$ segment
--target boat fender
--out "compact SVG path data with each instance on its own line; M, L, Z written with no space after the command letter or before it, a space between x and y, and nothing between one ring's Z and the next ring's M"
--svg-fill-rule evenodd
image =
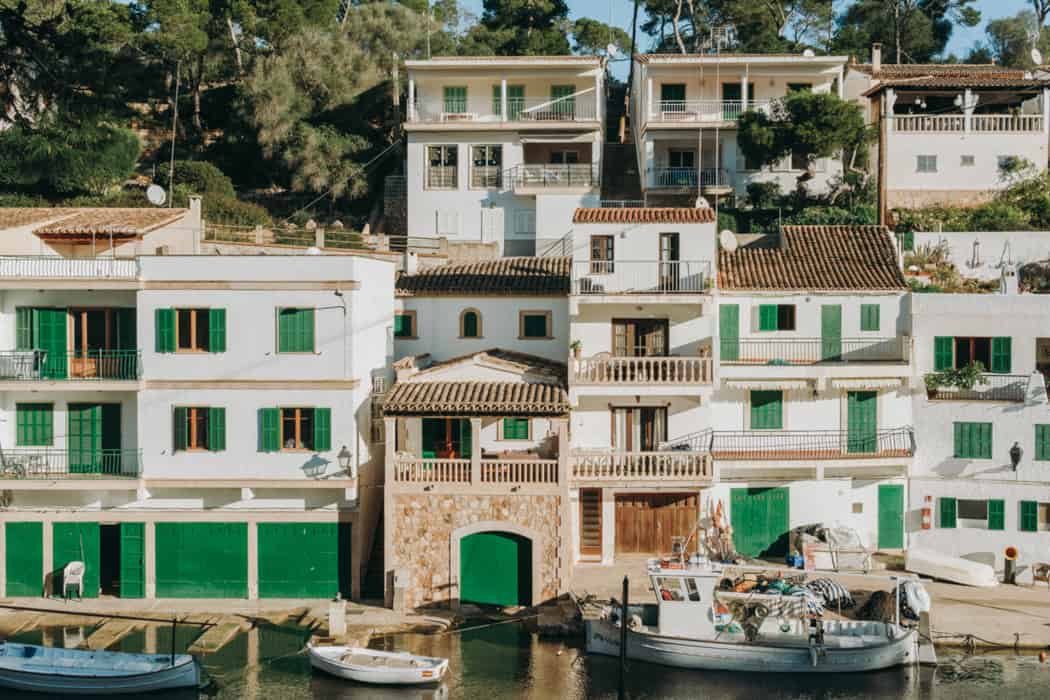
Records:
M642 620L640 615L636 614L632 614L629 619L628 624L628 628L634 630L640 629L642 626Z
M903 585L903 591L907 604L914 612L918 613L929 612L931 608L931 602L929 594L921 583L914 581L906 581Z

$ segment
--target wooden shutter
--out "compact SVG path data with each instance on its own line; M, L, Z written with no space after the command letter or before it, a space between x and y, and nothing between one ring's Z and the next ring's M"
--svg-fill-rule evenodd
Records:
M211 451L222 451L226 449L225 407L210 407L208 410L208 449Z
M759 305L759 331L773 331L777 330L777 305Z
M771 391L751 391L751 429L782 429L782 392L777 390Z
M1037 424L1035 427L1035 455L1034 459L1040 461L1046 461L1050 460L1050 424Z
M444 112L449 113L462 113L467 111L466 105L467 89L465 86L446 86L443 88L444 104Z
M302 352L315 352L315 313L313 308L307 309L300 309L298 314L299 318L299 327L300 347Z
M53 444L53 408L51 404L41 403L17 403L16 408L16 446L49 446Z
M934 338L934 371L940 371L953 368L953 338L940 336Z
M16 307L16 349L22 351L34 349L34 336L33 329L34 309L30 307Z
M719 308L720 361L739 361L739 306L735 304L722 304Z
M990 499L987 503L987 525L989 530L1005 530L1005 501L996 499Z
M208 310L209 324L208 333L209 331L208 346L209 352L217 353L226 351L226 310L223 308L213 308Z
M940 515L939 527L944 528L956 528L956 498L942 497L939 499Z
M991 458L992 448L992 423L955 422L953 426L954 432L954 454L955 458L987 459Z
M314 451L326 451L331 449L331 408L314 408Z
M258 450L261 452L275 452L280 450L280 411L276 408L260 408L258 412Z
M861 320L860 331L876 331L880 330L880 306L877 304L863 304L861 307Z
M176 344L175 319L175 310L171 308L159 308L155 310L155 351L159 353L168 353L175 352Z
M173 450L176 451L186 450L188 445L188 420L189 410L185 407L175 407L173 413Z
M990 371L994 373L1011 373L1011 354L1012 339L1009 337L993 337L991 341L991 367Z
M1038 503L1035 501L1020 501L1020 514L1019 531L1034 532L1038 530Z

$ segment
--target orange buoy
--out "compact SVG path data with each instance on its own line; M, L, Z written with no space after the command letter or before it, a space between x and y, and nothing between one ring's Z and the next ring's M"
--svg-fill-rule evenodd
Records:
M1041 651L1038 658L1041 663L1046 663L1047 659L1047 654L1045 651Z

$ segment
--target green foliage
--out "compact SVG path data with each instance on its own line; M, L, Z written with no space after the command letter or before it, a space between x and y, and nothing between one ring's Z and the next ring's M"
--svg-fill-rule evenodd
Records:
M776 206L782 195L781 188L778 182L774 181L768 182L756 182L749 182L746 187L747 197L748 202L752 207L757 209L768 208Z
M740 231L740 227L734 212L731 210L720 209L717 218L717 227L718 231L729 230L735 232Z
M923 209L901 209L892 211L897 230L926 231L987 231L1050 230L1050 173L1042 173L1019 180L997 194L996 198L990 202L973 208L949 207L931 207Z
M202 214L205 220L212 223L250 226L271 224L271 218L266 209L256 204L239 200L233 197L219 196L205 196L203 200L203 210Z
M174 161L174 183L178 186L184 186L191 192L202 195L213 195L227 197L235 197L234 187L230 179L212 163L200 161ZM169 168L161 167L158 171L158 181L169 190L173 189L169 178Z
M616 47L620 55L630 56L631 46L631 39L629 34L619 27L614 27L593 19L584 17L575 21L572 26L572 31L574 43L573 50L576 54L605 55L607 45L612 44Z
M1008 202L996 200L974 209L970 217L970 230L977 231L999 231L1026 230L1032 227L1028 213L1020 207Z
M475 55L491 54L500 55L569 55L568 34L570 30L567 3L563 0L483 0L483 12L480 24L472 28L464 40L464 52Z
M925 383L928 391L933 392L942 387L970 390L976 386L986 384L989 380L984 376L985 368L981 362L973 362L961 368L951 368L936 372L930 373L925 376Z
M832 47L833 52L851 54L870 61L870 49L873 42L880 42L883 46L883 61L891 63L927 63L943 53L955 26L974 27L980 23L980 13L974 6L977 0L856 0L839 15Z
M850 209L828 206L810 206L784 217L784 223L794 225L872 225L877 223L878 218L877 209L871 206L858 206Z

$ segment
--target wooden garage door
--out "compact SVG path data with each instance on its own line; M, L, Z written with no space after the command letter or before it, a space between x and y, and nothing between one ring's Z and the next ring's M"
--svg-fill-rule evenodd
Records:
M698 494L622 494L616 496L616 554L643 553L670 553L673 535L688 536L695 526L698 515ZM695 541L690 544L690 550L695 549Z

